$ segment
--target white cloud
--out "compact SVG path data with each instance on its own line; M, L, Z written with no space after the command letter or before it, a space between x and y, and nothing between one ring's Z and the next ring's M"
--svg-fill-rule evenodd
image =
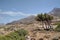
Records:
M25 13L18 11L0 11L0 13L5 14L7 14L11 16L19 16L17 15L25 16L36 15L36 14Z
M0 17L1 20L0 21L6 21L6 23L11 22L15 20L21 19L18 16L21 16L21 18L26 17L31 15L36 15L36 14L24 13L19 11L0 11L0 14L1 16ZM1 14L5 14L2 16ZM11 18L9 17L8 16L11 16ZM6 20L9 20L9 21L6 21ZM7 16L7 15L9 15ZM5 16L6 16L6 17ZM7 17L8 17L8 18ZM18 17L18 18L17 18Z

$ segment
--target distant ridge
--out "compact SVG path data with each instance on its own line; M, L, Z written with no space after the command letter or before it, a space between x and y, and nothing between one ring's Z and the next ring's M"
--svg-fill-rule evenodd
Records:
M60 8L54 8L53 10L49 12L51 14L55 16L60 17Z
M12 24L26 24L33 23L35 21L35 17L36 16L32 15L30 16L29 16L25 18L15 21L12 22L7 24L7 25Z

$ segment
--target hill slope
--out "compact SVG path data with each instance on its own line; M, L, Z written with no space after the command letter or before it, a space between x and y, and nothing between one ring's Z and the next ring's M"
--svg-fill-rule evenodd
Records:
M29 16L25 18L15 21L12 22L7 24L7 25L12 24L26 24L33 23L35 21L35 17L36 16L32 15L30 16Z

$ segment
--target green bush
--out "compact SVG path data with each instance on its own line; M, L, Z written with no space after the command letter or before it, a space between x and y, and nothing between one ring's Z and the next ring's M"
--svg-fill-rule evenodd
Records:
M20 36L24 36L28 34L29 33L25 30L21 29L21 30L16 31Z
M25 40L25 35L29 34L28 33L26 30L22 29L17 31L16 31L9 34L5 36L0 36L0 40Z

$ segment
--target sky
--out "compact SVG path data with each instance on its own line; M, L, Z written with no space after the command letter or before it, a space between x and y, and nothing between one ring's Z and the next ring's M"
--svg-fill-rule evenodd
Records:
M27 17L31 15L36 15L40 13L46 13L50 12L53 8L60 8L60 0L0 0L0 23L7 23L17 20Z

